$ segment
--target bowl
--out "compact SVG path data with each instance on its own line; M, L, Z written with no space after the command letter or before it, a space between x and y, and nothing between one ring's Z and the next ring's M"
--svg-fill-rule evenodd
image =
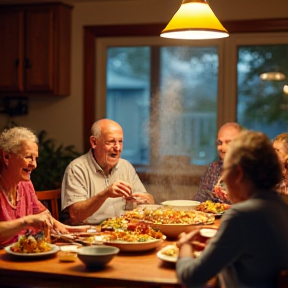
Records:
M152 224L152 228L153 227L160 230L167 238L172 239L177 239L179 235L183 232L188 233L194 230L200 228L196 225L198 224Z
M111 261L115 255L119 253L120 249L116 247L110 246L101 245L99 246L92 246L82 247L78 249L78 258L85 264L87 268L101 268L103 267Z
M161 203L162 205L171 207L178 210L195 210L198 205L199 207L200 203L201 202L190 200L168 200L170 201L165 201Z
M215 236L217 232L217 229L209 228L202 228L199 232L201 236L207 238L207 239L211 238Z

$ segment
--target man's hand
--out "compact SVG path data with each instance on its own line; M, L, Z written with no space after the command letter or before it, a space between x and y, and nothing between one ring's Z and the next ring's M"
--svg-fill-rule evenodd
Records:
M133 193L132 195L136 200L138 205L141 204L154 204L154 200L152 195L148 193Z
M130 184L122 180L118 180L113 183L107 188L108 197L115 198L119 197L130 198L132 197L132 188Z

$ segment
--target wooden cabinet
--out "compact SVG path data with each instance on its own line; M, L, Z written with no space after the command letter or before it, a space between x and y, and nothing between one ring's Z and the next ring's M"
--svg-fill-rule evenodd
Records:
M70 95L70 89L71 33L71 17L72 7L61 3L52 4L22 5L4 5L0 6L0 96L19 95L27 96L32 95Z

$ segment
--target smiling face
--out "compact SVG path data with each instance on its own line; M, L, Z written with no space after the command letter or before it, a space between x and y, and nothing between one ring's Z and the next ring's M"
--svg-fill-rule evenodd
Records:
M123 147L123 131L121 127L118 123L108 120L104 120L101 125L101 136L97 138L94 136L90 136L90 142L91 146L94 150L94 156L97 162L102 168L106 175L108 175L113 167L115 167L119 160Z
M13 176L11 175L15 181L15 182L24 181L29 181L31 173L37 166L38 150L38 146L35 142L27 140L23 140L21 144L21 148L16 152L18 153L5 153L4 157L8 164L9 170Z

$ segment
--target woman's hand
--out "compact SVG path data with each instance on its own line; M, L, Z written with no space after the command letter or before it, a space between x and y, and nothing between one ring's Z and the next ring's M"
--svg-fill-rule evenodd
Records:
M65 234L69 233L69 229L68 228L69 226L63 224L55 219L54 220L54 224L51 230L51 234L52 233L58 234L60 232L61 234Z
M197 229L192 231L188 233L186 233L184 232L179 235L179 239L177 243L176 244L178 247L179 248L185 244L190 244L191 246L192 241L198 239L200 234L199 233L200 229Z
M54 224L54 218L53 218L48 210L45 210L45 211L38 214L24 216L23 219L27 227L33 228L37 230L43 230L47 227L51 230Z

